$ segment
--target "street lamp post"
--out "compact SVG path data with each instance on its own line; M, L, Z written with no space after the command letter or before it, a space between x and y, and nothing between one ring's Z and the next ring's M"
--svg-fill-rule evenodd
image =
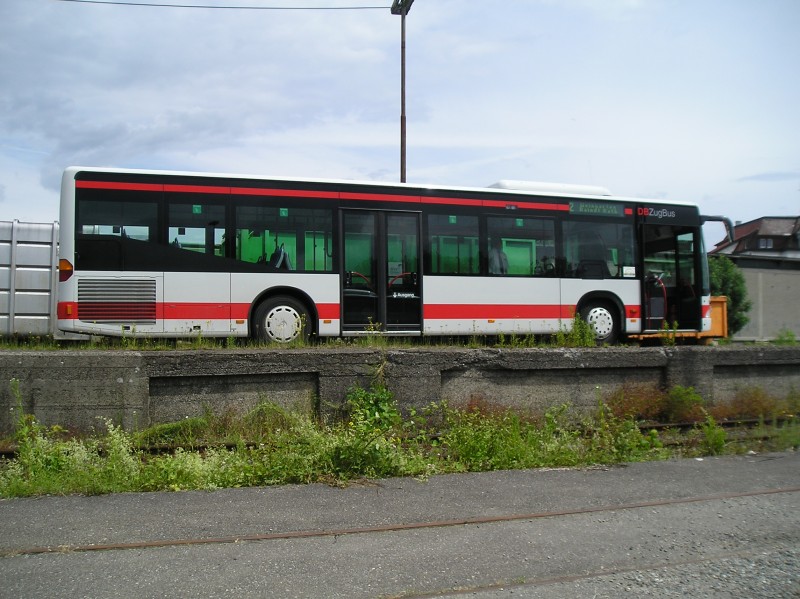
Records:
M406 183L406 124L405 101L405 18L412 5L415 0L393 0L390 13L401 16L401 98L400 135L401 139L400 174L400 179L401 183Z

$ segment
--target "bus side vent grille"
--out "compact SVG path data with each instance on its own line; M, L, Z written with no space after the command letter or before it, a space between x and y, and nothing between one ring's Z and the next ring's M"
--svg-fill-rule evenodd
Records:
M124 279L120 280L83 279L78 282L78 317L80 321L114 324L156 324L156 280L144 280Z

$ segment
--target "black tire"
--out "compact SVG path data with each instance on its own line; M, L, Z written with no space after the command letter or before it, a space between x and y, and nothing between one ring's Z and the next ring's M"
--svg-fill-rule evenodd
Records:
M618 311L609 303L600 301L591 301L581 309L580 314L582 319L593 328L597 345L613 345L617 343L621 331Z
M299 340L305 341L309 339L311 331L310 315L308 310L303 303L289 296L275 296L261 303L256 309L253 316L253 337L259 341L281 343L288 343Z

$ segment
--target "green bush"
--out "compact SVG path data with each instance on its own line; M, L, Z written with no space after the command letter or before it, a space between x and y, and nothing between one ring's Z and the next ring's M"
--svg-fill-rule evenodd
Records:
M718 426L715 420L708 414L705 421L698 427L702 434L702 447L705 454L712 455L718 455L722 453L725 446L727 435L724 429Z
M664 422L672 423L685 422L694 422L703 419L705 415L704 404L703 398L691 387L676 386L669 390L666 398L662 417Z
M657 432L640 430L635 418L648 392L642 388L632 399L620 398L618 408L600 401L592 414L578 414L566 403L535 418L477 398L461 410L445 404L432 404L423 410L401 414L391 392L378 383L369 389L352 388L346 397L347 417L329 425L265 402L243 415L226 412L159 426L132 435L106 420L102 431L83 439L67 438L60 427L44 427L18 406L15 437L17 457L0 461L0 497L52 494L208 489L322 481L334 484L360 477L425 476L436 473L605 464L667 457L675 451L715 455L728 450L726 433L702 407L702 398L691 388L676 387L665 394L661 408L672 421L698 412L701 416L681 449L665 450ZM137 445L144 440L160 444L180 442L185 444L170 453L147 454ZM779 441L791 447L800 444L795 420L783 429ZM800 402L796 393L785 401L786 409L796 409Z
M747 290L743 274L734 262L725 256L717 255L709 258L709 267L711 294L717 296L724 296L728 297L727 306L727 313L728 335L733 336L743 328L749 321L748 313L752 307L752 303L747 296Z

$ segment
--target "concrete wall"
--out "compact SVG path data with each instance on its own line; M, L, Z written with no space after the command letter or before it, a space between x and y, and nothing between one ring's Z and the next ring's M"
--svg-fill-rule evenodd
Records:
M733 337L737 340L772 340L784 331L791 331L800 340L800 310L797 305L800 300L800 270L783 270L752 268L741 268L747 290L748 296L753 305L748 315L750 320L746 326Z
M18 400L7 381L18 379L22 407L45 425L58 424L83 431L102 426L103 417L133 429L201 414L206 410L247 410L265 399L298 410L330 417L341 406L349 387L357 383L367 388L378 370L403 408L420 407L445 399L454 405L463 405L474 399L536 411L567 402L587 410L624 383L652 383L667 389L675 385L692 386L709 402L726 402L740 388L757 386L779 397L800 390L800 347L747 346L739 347L617 348L577 349L329 349L155 352L106 351L0 352L0 413L0 432L13 431Z

